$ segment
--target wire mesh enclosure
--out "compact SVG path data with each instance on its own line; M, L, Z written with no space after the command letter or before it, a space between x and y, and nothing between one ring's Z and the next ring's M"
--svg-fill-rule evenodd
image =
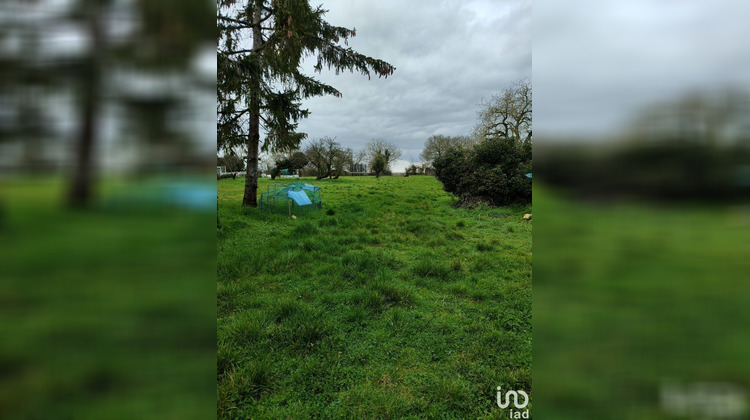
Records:
M293 215L302 214L322 208L322 203L320 187L302 182L296 182L291 184L273 184L268 186L266 192L261 194L259 206L261 212Z

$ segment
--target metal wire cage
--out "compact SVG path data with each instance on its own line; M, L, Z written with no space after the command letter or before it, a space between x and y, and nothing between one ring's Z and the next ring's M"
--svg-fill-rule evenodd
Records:
M259 204L259 208L261 212L290 215L307 213L322 208L322 201L320 187L302 182L296 182L291 184L280 184L278 183L267 186L266 192L262 193Z

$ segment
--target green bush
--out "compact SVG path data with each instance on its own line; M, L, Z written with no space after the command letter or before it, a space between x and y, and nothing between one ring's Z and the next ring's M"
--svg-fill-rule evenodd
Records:
M386 174L387 168L387 161L383 155L378 154L374 159L372 165L372 170L377 178L378 178L382 175Z
M470 149L454 148L433 162L436 176L443 184L444 190L458 196L464 205L483 202L496 206L518 203L525 204L531 202L531 180L524 175L531 172L532 164L531 143L519 142L513 139L493 139L481 143Z
M407 168L405 172L405 176L409 176L416 175L420 174L421 170L415 165L413 164Z

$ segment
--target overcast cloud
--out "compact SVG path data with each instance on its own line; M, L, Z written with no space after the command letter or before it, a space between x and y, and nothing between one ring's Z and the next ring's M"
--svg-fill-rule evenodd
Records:
M378 1L326 0L321 3L329 11L325 20L334 25L357 29L357 36L351 39L349 45L358 52L387 61L396 67L395 73L386 79L374 77L370 80L360 74L343 73L338 75L326 69L314 76L340 90L343 98L321 97L306 101L305 105L311 112L310 117L300 123L300 130L307 133L311 139L327 136L335 137L344 146L359 150L372 138L383 138L397 144L403 152L402 160L417 161L427 138L434 134L467 135L477 122L478 104L515 80L531 77L531 2L526 0L412 0L406 1L386 0ZM312 59L304 65L305 71L312 75ZM393 170L400 171L406 162L401 162Z
M730 86L744 88L750 87L750 49L747 45L750 34L747 18L750 14L750 3L732 0L703 1L635 0L624 2L594 2L586 0L534 0L533 57L534 111L535 133L545 139L557 135L595 135L619 131L643 105L673 100L692 90L702 91Z

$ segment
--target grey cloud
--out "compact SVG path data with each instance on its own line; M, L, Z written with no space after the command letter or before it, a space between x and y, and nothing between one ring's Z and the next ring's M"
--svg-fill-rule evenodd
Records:
M357 36L350 40L350 46L359 52L385 60L396 66L396 72L387 79L367 78L357 74L344 73L337 76L326 70L315 76L342 91L343 98L322 97L309 100L304 105L311 110L311 116L300 124L300 130L315 138L327 135L336 137L346 147L361 148L369 139L383 137L398 144L406 159L417 159L428 136L435 134L460 135L469 133L477 121L478 104L517 79L531 76L531 5L529 1L433 1L425 0L366 2L360 1L331 0L323 2L323 7L330 10L326 18L331 24L357 28ZM310 71L312 65L307 62L303 68Z
M747 87L750 81L750 53L744 40L750 39L750 27L746 22L750 4L729 0L710 2L690 0L680 2L636 0L625 2L607 2L539 0L534 3L534 112L536 133L600 134L616 131L624 126L635 112L645 105L675 98L690 90L703 90L730 85Z

